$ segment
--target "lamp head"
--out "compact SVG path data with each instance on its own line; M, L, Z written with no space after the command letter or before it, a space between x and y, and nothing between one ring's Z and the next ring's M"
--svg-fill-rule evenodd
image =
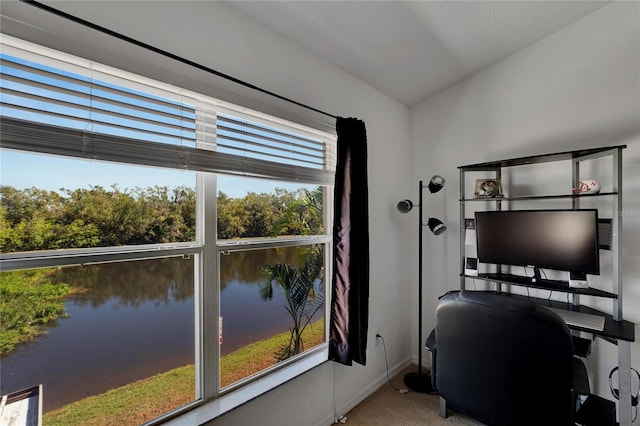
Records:
M428 185L428 188L431 193L434 193L439 191L443 188L446 181L442 176L438 175L433 175Z
M429 218L427 224L427 225L433 234L438 235L439 235L446 231L446 226L443 222L436 218Z
M399 202L398 202L397 206L397 210L402 213L406 213L405 214L409 212L413 209L414 205L412 201L406 199Z

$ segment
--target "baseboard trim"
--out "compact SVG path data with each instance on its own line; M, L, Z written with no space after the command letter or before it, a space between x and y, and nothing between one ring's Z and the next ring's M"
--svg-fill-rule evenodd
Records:
M338 407L337 407L336 412L327 416L320 422L314 426L325 426L334 424L339 417L345 414L355 407L380 388L387 382L387 373L385 369L382 375L375 380L367 387L355 396ZM389 378L394 376L409 366L414 364L412 356L409 356L392 367L389 371Z

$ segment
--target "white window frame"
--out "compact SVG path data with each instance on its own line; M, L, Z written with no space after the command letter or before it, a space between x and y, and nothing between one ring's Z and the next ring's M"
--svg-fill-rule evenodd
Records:
M100 74L100 78L144 92L194 105L206 115L220 113L246 117L252 121L267 125L278 125L324 141L327 151L324 168L311 170L304 167L291 166L215 152L215 136L211 138L211 128L206 129L207 137L198 141L195 148L166 146L161 144L105 135L89 135L91 143L100 144L100 160L126 164L167 167L173 169L185 168L196 171L196 240L192 242L57 250L0 254L0 267L3 271L124 261L188 255L194 256L194 277L196 398L194 402L151 421L155 423L167 421L171 424L198 424L212 419L326 361L328 352L327 342L274 366L220 391L219 382L220 349L218 343L219 293L218 260L221 252L261 248L324 244L325 268L325 301L330 300L330 281L332 266L331 224L333 171L335 167L335 135L205 96L14 38L0 33L3 53L26 58L35 62L59 68L63 63L68 71L80 73L88 69ZM323 220L325 233L321 235L234 241L217 241L217 174L221 173L320 185L324 188ZM25 135L20 121L2 116L3 136L0 148L25 152L60 155L73 158L96 159L86 152L87 134L73 130L61 130L58 138L30 138L34 131L50 136L50 126L30 123L30 135ZM328 306L324 303L325 337L329 328Z

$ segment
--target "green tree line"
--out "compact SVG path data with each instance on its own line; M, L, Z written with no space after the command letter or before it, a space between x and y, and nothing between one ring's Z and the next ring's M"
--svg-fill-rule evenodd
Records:
M196 198L194 189L183 187L171 189L161 186L123 190L114 184L110 190L100 186L73 190L62 189L58 192L34 188L19 190L10 186L0 186L0 252L4 253L24 251L193 241L195 237ZM81 280L68 274L106 274L111 270L118 270L116 275L99 281L115 285L122 274L122 265L111 269L103 265L95 265L79 269L63 270L56 268L27 271L0 272L0 355L5 355L20 343L32 340L44 332L44 326L65 315L64 298L75 291L83 291L88 289L71 287L64 282L99 282L86 276ZM322 233L322 187L313 190L289 191L277 188L274 193L248 193L244 198L231 198L220 191L218 197L218 238L226 239L233 238L315 234ZM179 265L170 258L152 262L153 267L161 268L164 279L159 281L156 274L144 273L145 277L155 277L156 285L167 280L179 285L179 277L186 277L184 265ZM98 298L106 289L102 287L91 291L94 298ZM173 290L192 289L189 285L182 285ZM160 288L158 297L166 293L165 286ZM144 283L144 278L138 277L135 282ZM128 270L127 279L136 273ZM136 295L128 295L134 304ZM146 293L150 284L144 286Z
M217 199L218 217L218 239L225 239L287 235L298 235L321 234L323 228L322 205L322 187L317 187L313 190L302 190L293 192L278 188L272 194L266 193L248 193L244 198L231 198L220 191Z
M116 184L109 189L99 186L72 190L62 189L58 192L35 188L19 189L9 186L0 186L0 253L38 250L97 247L194 241L196 233L196 196L193 188L181 187L170 189L165 186L121 190ZM242 198L231 198L221 191L218 196L218 239L310 234L322 229L322 211L313 207L317 204L322 205L322 189L318 187L314 190L289 191L277 188L273 193L249 193Z

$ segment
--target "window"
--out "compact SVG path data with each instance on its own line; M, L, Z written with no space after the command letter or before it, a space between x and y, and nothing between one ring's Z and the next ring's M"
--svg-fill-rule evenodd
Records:
M298 362L326 344L326 280L329 270L330 239L328 218L335 139L332 135L4 36L1 58L1 101L0 270L0 348L3 364L0 376L3 394L43 383L44 424L84 424L88 415L96 423L138 424L159 419L176 410L186 410L203 400L237 391Z
M260 188L260 183L254 179L241 178L232 180L220 178L218 197L218 243L220 282L220 302L222 337L221 346L220 385L226 387L262 371L325 341L324 312L324 281L325 261L323 208L324 192L322 188L288 184L288 189L277 186L274 192L251 192L243 188ZM244 369L234 368L239 357L251 360ZM240 198L227 195L238 192L246 195Z

